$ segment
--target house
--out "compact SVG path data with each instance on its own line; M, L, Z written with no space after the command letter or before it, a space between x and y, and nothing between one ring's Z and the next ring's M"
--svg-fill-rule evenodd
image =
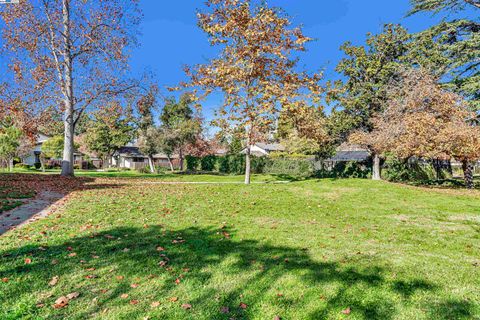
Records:
M32 166L36 164L36 163L40 163L40 159L41 149L44 142L48 140L51 137L44 134L40 133L39 133L35 144L31 150L23 157L22 158L22 163Z
M22 157L22 163L26 164L30 166L34 166L36 164L40 164L40 159L42 147L44 142L51 138L51 137L40 132L37 137L37 141L31 150L27 152L25 156ZM74 164L81 164L84 158L84 154L75 150L74 155ZM57 165L61 165L62 159L51 159L51 162L55 162Z
M116 167L122 168L135 169L135 170L142 169L148 166L148 157L140 152L139 148L135 146L124 146L115 152L112 158L112 165ZM155 166L169 168L170 166L168 155L159 153L153 156L154 164ZM172 155L170 158L172 162L174 167L179 167L179 159L177 155Z
M250 147L251 149L251 154L259 157L266 156L273 152L281 152L285 151L285 147L282 145L278 143L256 143ZM241 151L242 155L246 153L246 148Z
M370 157L370 152L366 149L363 148L358 145L344 143L336 148L336 152L334 156L325 161L338 162L347 162L351 161L356 162L362 162L367 161Z

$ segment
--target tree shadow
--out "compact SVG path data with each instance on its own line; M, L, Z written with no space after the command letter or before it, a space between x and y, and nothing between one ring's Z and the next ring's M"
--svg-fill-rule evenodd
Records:
M294 319L297 311L307 319L319 319L341 315L341 311L347 307L351 308L352 316L362 319L391 319L395 317L398 300L404 304L418 291L427 292L438 290L436 285L420 279L390 281L385 275L387 271L368 257L358 256L356 261L367 259L368 263L347 263L343 261L325 262L312 259L307 250L267 244L253 240L233 240L225 229L202 228L198 227L172 231L167 230L161 226L151 226L147 228L116 228L99 233L89 230L63 243L50 246L28 245L16 249L0 251L1 262L0 277L11 279L8 286L1 289L0 302L7 317L13 308L12 303L24 296L30 297L20 316L43 317L46 311L35 306L39 303L47 305L48 315L57 317L88 318L107 310L118 308L117 318L139 318L147 315L164 319L248 319L277 310L285 310ZM129 303L119 296L128 294L133 298L137 289L130 287L131 281L139 281L148 288L145 295L169 305L158 311L152 310L149 305L141 304L124 308ZM70 309L53 309L49 307L57 297L69 290L78 291L82 294L76 303L81 303L81 308L73 314L68 314ZM452 307L450 315L464 316L472 314L472 306L468 304L457 304L451 301L444 301L437 305L428 306L432 314L441 313L444 308ZM63 288L49 288L47 283L54 275L66 282ZM324 293L317 296L303 296L304 288L315 288ZM298 295L280 295L285 286L293 286ZM179 296L178 307L171 307L172 302L167 300L175 294ZM100 290L102 286L107 287L101 298L91 292ZM192 305L192 310L183 310L179 305L185 302ZM30 264L23 263L26 257L32 260ZM50 289L56 292L45 296ZM221 308L227 308L228 312L221 312ZM240 306L243 301L247 308Z

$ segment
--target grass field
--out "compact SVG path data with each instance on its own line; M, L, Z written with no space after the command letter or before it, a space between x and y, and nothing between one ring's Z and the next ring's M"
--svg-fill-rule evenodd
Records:
M480 319L480 191L424 189L364 180L314 180L275 184L156 184L161 181L241 181L241 177L193 176L173 176L160 179L101 179L90 176L82 187L70 193L63 208L46 218L0 237L0 319L176 319L334 319ZM66 306L53 306L58 298L76 292ZM282 177L257 177L253 180L272 182Z

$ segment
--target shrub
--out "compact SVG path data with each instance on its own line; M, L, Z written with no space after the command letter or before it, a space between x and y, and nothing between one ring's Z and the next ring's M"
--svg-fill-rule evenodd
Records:
M346 162L337 162L332 169L328 169L322 166L323 167L315 172L315 176L319 178L369 178L371 175L371 170L369 165L365 163L352 161Z
M282 174L300 178L306 178L312 176L314 169L313 163L311 160L303 158L272 158L274 159L265 158L264 162L265 161L263 173L274 174Z
M23 163L17 163L16 165L15 163L15 168L28 169L31 167L27 164Z
M185 158L187 171L195 171L198 169L200 160L198 157L190 156L192 155L187 155Z
M201 158L200 161L200 166L202 171L214 171L215 167L216 169L217 157L214 155L208 155L206 156Z
M383 177L388 180L394 182L426 182L431 180L435 180L436 176L433 168L429 165L424 165L417 161L407 161L395 158L387 158L387 160L385 163L385 169L383 173Z
M150 170L151 169L147 166L137 169L137 172L141 174L146 174L151 173Z

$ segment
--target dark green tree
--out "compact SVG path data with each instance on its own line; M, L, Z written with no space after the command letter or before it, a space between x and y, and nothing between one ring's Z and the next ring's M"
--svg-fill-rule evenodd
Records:
M474 111L480 112L480 13L480 0L411 0L412 8L409 14L414 14L419 12L430 11L437 15L445 15L440 23L416 35L412 49L412 54L417 61L440 77L446 88L451 90L465 97ZM450 19L452 12L456 16L465 16L457 19ZM473 17L469 18L467 9L473 10Z
M124 111L122 107L117 103L110 103L112 104L108 107L103 108L93 113L93 118L88 123L86 131L83 136L87 149L93 152L99 157L103 159L104 167L110 166L113 154L121 147L132 141L134 134L134 129L132 124L130 111Z
M194 100L190 94L183 94L178 101L173 97L167 99L160 116L161 124L160 128L163 133L164 143L168 148L176 150L178 153L180 161L180 170L183 171L184 165L184 152L187 145L195 142L202 129L201 120L198 116L196 116L193 108Z
M398 25L386 24L382 33L375 35L367 34L366 46L355 46L347 41L341 48L347 56L341 60L336 69L346 80L336 82L329 91L328 101L335 103L335 113L340 112L341 114L334 114L338 118L343 119L341 127L336 130L339 136L347 137L353 130L362 130L369 133L372 129L372 116L384 110L387 104L387 89L393 78L398 75L399 69L404 60L409 47L409 41L411 37L405 29ZM380 179L380 154L372 148L371 150L374 161L373 179Z

